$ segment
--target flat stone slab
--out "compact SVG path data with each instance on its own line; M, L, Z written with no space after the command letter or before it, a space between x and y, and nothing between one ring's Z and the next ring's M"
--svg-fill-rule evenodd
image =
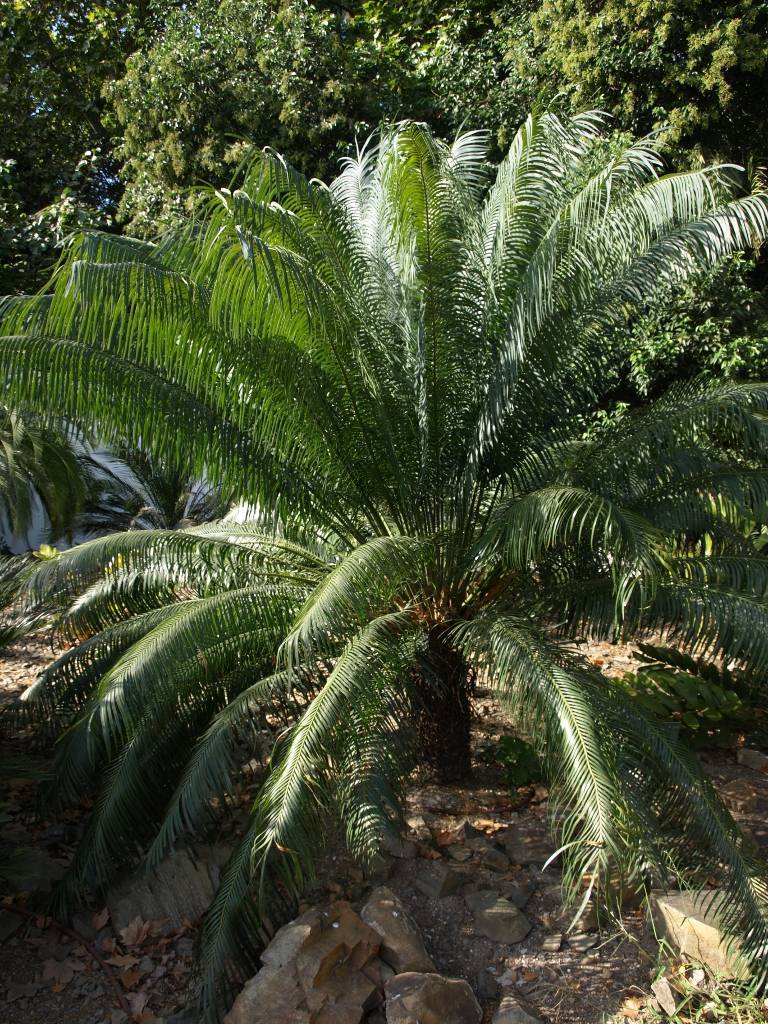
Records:
M474 913L474 930L476 934L481 935L500 943L513 944L520 942L528 935L531 930L532 926L526 915L507 899L496 894L495 898L489 898L476 906Z
M710 891L702 894L687 892L652 892L649 901L649 911L657 936L667 941L673 948L691 959L707 965L714 973L729 977L742 978L748 974L746 966L740 962L736 942L729 946L718 924L717 905L720 894Z
M758 750L749 748L740 748L737 753L737 759L738 763L761 773L768 773L768 755Z
M492 1024L543 1024L542 1018L537 1015L528 1007L523 1005L513 996L507 995L502 1000L492 1020Z
M454 893L464 885L466 877L443 863L439 863L426 866L416 880L415 884L419 891L428 898L440 898Z
M385 887L380 887L373 892L360 913L362 920L381 936L380 958L398 974L407 972L428 973L436 973L436 966L427 953L417 926L405 907L395 894Z
M759 795L754 785L745 778L736 778L719 789L721 799L732 812L743 813L749 813L756 810L759 804Z
M165 920L170 928L180 927L185 919L194 920L204 914L208 907L218 884L221 867L229 852L223 848L200 846L193 853L186 849L179 849L163 860L154 872L138 872L111 887L107 895L107 902L113 924L117 930L126 927L136 916L146 920Z
M526 831L519 826L513 825L495 837L496 844L502 846L511 862L518 865L533 866L541 869L556 849L554 843L547 833L542 831Z
M480 1024L484 1013L466 981L446 978L433 973L421 973L407 972L391 978L385 985L387 1024L459 1024Z

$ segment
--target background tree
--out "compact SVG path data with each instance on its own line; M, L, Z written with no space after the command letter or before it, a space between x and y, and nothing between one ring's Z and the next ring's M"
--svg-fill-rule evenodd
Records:
M226 185L248 144L273 146L306 174L332 174L355 134L363 138L384 120L403 117L426 120L447 139L460 126L489 128L496 144L490 156L497 160L528 109L558 102L564 111L597 104L615 113L618 129L642 133L671 121L666 150L676 167L717 155L753 166L765 161L766 12L760 0L705 5L676 0L650 4L593 4L579 0L474 0L470 3L425 0L399 8L377 0L351 0L345 6L323 0L257 0L180 3L176 0L86 0L68 5L56 0L0 0L0 134L5 172L0 179L0 263L8 268L0 290L17 291L38 285L62 238L38 212L65 199L64 227L84 216L107 225L121 202L118 220L133 234L151 237L183 209L186 188L203 180ZM85 153L90 172L72 184Z
M125 2L114 0L0 0L0 211L0 262L13 272L2 283L4 291L40 286L51 269L61 238L36 216L42 209L63 207L59 215L70 218L69 227L76 227L74 205L93 222L105 223L114 212L120 192L119 163L114 154L110 112L103 95L104 84L122 74L126 55L143 42L157 21L155 12L170 10L177 5L174 0Z
M252 142L277 148L304 173L323 175L333 170L355 134L366 136L387 116L424 112L425 97L414 87L413 64L406 49L379 35L366 10L353 18L337 4L314 4L304 0L225 0L221 4L192 3L173 13L148 46L135 53L128 63L125 76L110 87L109 94L124 134L119 150L126 186L121 213L134 233L150 234L179 208L179 190L206 179L224 185Z
M617 0L542 0L532 17L535 64L533 75L541 84L546 99L563 90L574 108L595 104L612 112L623 129L642 134L669 123L671 129L666 142L676 161L683 164L722 158L747 165L764 162L768 156L768 136L765 113L768 96L768 7L760 0L700 4L694 0L646 0L634 4Z

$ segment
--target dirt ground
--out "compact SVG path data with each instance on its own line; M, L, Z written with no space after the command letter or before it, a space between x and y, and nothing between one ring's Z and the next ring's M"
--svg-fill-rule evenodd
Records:
M627 999L647 994L656 955L640 909L628 910L623 920L602 931L567 931L570 920L561 913L557 864L541 870L550 844L546 836L547 790L542 785L510 790L491 754L510 727L493 702L481 693L475 704L474 744L478 765L470 785L447 787L416 783L408 797L409 842L389 850L379 878L366 878L340 847L329 850L317 881L307 890L306 907L344 898L359 906L376 881L383 881L400 896L420 926L427 950L442 974L466 979L477 993L489 1022L503 991L517 993L550 1024L599 1024L626 1019L620 1012ZM23 875L0 891L6 894L0 914L0 1024L124 1024L131 1019L143 1023L194 1024L197 1014L184 1008L190 999L197 921L169 929L162 921L140 920L120 930L99 905L87 908L73 920L70 933L43 917L13 914L20 892L50 889L65 868L86 820L87 806L48 819L36 815L32 781L12 774L0 781L0 862L12 847L25 849ZM478 890L507 888L532 892L523 909L533 928L523 941L510 946L475 934L468 898ZM703 758L706 768L719 787L738 779L754 796L736 816L765 854L768 850L768 777L737 764L731 753ZM0 660L0 706L21 692L53 656L44 642L17 644ZM534 849L529 863L497 864L488 852L506 828ZM628 649L598 644L588 652L609 675L627 669L633 664ZM424 883L438 865L453 873L455 892L435 897ZM4 742L3 753L29 753L29 740Z

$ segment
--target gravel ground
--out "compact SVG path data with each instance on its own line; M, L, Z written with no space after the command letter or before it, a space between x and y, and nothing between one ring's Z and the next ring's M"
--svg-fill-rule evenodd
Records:
M526 867L512 863L504 870L492 870L482 861L499 833L510 825L520 838L542 836L547 808L547 788L534 785L510 792L492 759L483 757L512 728L492 702L480 694L475 707L474 743L480 762L470 785L446 788L416 783L408 797L407 816L415 826L406 855L387 859L381 878L368 880L337 843L330 848L304 905L317 905L343 897L359 908L373 884L383 880L400 896L420 926L426 946L441 973L466 979L479 995L489 1022L503 990L515 992L551 1024L602 1024L614 1016L627 998L647 993L655 954L640 910L629 910L622 921L598 932L566 934L569 921L561 913L557 865L541 870L544 857ZM0 1024L126 1024L106 976L85 950L45 922L21 926L0 909ZM126 997L137 997L135 1019L145 1023L171 1019L188 998L194 931L161 940L148 936L141 948L128 946L106 924L92 941L137 962L115 967ZM32 785L24 779L4 779L0 790L1 856L9 844L26 846L37 877L54 879L70 856L88 811L84 805L51 820L36 817ZM508 946L477 934L465 895L479 889L499 889L507 885L533 888L523 911L533 927L523 941ZM734 783L749 795L735 815L765 853L768 848L768 777L737 764L730 753L704 756L704 766L720 789ZM14 645L0 661L0 707L19 694L53 657L50 645L37 641ZM428 897L418 883L438 863L459 874L462 886L452 895ZM633 666L629 650L612 645L595 645L588 653L611 675ZM51 961L75 963L74 977L64 984L51 976ZM462 842L441 846L444 837L467 820L472 829ZM8 748L15 753L30 746L23 736ZM80 922L89 931L93 909ZM140 1006L143 991L148 995L146 1006ZM555 937L564 935L559 949Z

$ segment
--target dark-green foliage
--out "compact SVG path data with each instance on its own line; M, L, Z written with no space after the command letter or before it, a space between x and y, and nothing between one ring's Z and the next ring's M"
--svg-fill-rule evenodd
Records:
M524 739L507 734L500 739L496 756L503 769L506 782L509 786L514 788L527 785L541 780L542 776L540 761L533 746Z
M643 707L660 719L674 722L684 735L687 742L698 748L734 748L743 737L764 742L768 736L767 724L761 687L738 673L704 659L692 657L684 652L648 644L640 644L638 658L642 663L635 672L626 672L619 682Z

